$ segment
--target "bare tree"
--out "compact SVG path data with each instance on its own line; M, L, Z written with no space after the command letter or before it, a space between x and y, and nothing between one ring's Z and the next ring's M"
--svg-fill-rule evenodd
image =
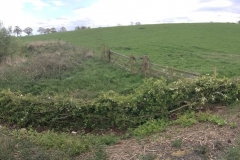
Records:
M141 25L141 23L140 22L136 22L135 25Z
M15 26L14 31L13 29L13 33L17 34L17 36L21 35L22 31L22 30L19 26Z
M42 27L38 27L40 28L36 31L39 32L40 34L44 34L45 33L45 29Z
M28 27L24 29L23 32L25 32L28 36L32 34L33 30L31 27Z
M65 27L61 27L60 30L60 32L66 32L67 31Z
M48 28L46 28L44 32L44 34L49 34L50 33L50 29Z
M74 28L76 29L74 30L78 30L82 29L78 26Z
M130 21L131 25L135 25L133 24L135 23L131 22Z
M54 27L50 29L50 32L53 33L57 32L56 27L55 29Z
M12 28L12 26L9 26L8 29L9 34L11 35L13 31Z
M81 26L81 29L87 29L87 27L85 26Z

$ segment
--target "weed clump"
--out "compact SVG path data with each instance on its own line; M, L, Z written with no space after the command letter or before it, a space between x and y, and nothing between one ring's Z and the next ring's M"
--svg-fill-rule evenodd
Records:
M172 147L179 149L181 149L182 143L182 139L177 139L171 142L172 143Z

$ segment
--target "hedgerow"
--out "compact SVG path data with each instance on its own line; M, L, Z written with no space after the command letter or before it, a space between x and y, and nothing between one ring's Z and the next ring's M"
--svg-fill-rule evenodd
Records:
M0 91L0 121L11 125L15 125L18 127L45 127L63 130L64 129L84 129L107 128L126 128L139 126L152 119L167 119L170 114L184 110L196 110L203 109L207 106L215 106L205 104L213 104L217 103L230 104L236 101L240 98L240 81L236 79L232 80L227 78L214 78L210 76L205 76L194 79L184 79L169 83L164 79L155 80L151 78L146 80L141 86L135 89L132 93L124 95L111 91L102 93L96 98L88 101L74 98L61 96L47 97L43 95L39 96L34 96L30 94L23 95L19 92L12 92L9 90L4 90Z

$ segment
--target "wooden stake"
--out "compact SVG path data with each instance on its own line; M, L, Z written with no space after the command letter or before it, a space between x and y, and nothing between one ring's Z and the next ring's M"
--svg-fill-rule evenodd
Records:
M109 48L107 52L108 58L108 62L111 62L111 52Z
M148 58L149 60L148 56L145 55L143 58L142 67L142 71L145 77L146 77L148 73L148 67L149 69L148 65L149 66Z
M214 73L213 77L216 78L217 74L217 71L215 66L214 69Z
M133 73L134 71L133 70L134 58L133 56L130 56L130 72Z

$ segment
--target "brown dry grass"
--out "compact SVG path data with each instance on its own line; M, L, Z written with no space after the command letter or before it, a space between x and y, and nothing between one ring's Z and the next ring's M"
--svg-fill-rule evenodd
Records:
M34 41L36 42L32 42L28 44L27 43L27 48L31 50L36 50L40 47L48 46L57 45L63 45L68 44L66 42L62 41Z
M27 60L27 58L25 57L20 56L16 55L14 56L9 56L4 58L4 59L0 64L0 68L4 68L2 67L7 66L15 67L21 64L26 62Z
M15 74L19 74L23 76L27 76L30 79L38 79L44 77L60 76L64 72L68 70L72 70L80 66L83 60L87 58L92 58L94 54L90 49L86 49L72 45L68 43L60 41L39 41L35 42L27 44L28 52L28 57L25 57L25 55L20 56L20 55L4 57L6 58L1 62L0 66L1 76L0 78L3 79L13 72L11 68L17 68L14 70Z

